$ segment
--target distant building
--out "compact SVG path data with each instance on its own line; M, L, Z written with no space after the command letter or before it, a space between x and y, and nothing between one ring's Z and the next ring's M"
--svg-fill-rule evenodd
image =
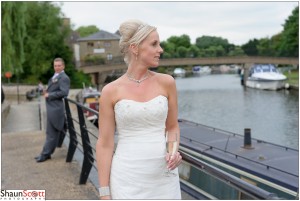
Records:
M94 65L106 63L120 62L120 61L122 57L121 53L119 49L119 43L120 37L119 35L107 32L107 31L102 30L98 32L93 34L86 37L78 38L77 42L79 46L79 50L80 60L81 66L90 65Z
M73 52L73 61L76 67L79 68L80 66L79 48L79 44L78 46L77 41L80 37L79 33L71 29L71 23L70 18L63 18L63 23L64 27L65 27L71 30L71 32L68 38L65 39L66 44L70 47Z

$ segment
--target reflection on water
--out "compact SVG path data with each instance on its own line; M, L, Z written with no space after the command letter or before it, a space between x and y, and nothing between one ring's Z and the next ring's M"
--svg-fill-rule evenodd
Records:
M281 90L282 91L269 91L245 88L240 85L240 80L237 75L227 74L211 75L197 77L183 78L176 79L178 94L179 118L190 120L195 122L240 134L243 134L245 128L251 128L251 133L252 137L274 143L298 149L299 141L299 116L299 104L298 92Z

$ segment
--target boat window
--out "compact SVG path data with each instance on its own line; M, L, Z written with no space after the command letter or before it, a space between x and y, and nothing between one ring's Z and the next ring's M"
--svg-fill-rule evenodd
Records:
M273 66L269 67L271 68L271 72L273 72L277 73L278 72L276 68Z
M254 69L255 74L256 73L263 72L263 71L260 65L258 67L257 65Z

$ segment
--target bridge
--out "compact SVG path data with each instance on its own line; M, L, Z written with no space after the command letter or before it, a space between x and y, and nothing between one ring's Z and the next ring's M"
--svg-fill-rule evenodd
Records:
M252 64L259 63L264 64L268 63L276 65L282 64L285 65L299 66L299 58L279 57L262 57L254 56L256 57L244 56L239 57L218 57L196 58L181 58L161 59L159 63L159 67L171 67L182 66L205 65L210 65L235 64L243 66L247 70ZM124 61L119 63L98 65L82 66L80 68L84 73L92 75L91 76L94 84L98 85L104 83L105 80L108 74L114 71L126 70L127 66Z

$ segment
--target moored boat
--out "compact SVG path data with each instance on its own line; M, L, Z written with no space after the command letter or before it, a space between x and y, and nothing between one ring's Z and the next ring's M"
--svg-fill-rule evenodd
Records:
M173 75L176 77L185 77L186 72L185 69L181 68L175 68L173 72Z
M192 70L194 74L201 74L199 75L211 74L211 68L208 66L194 66Z
M83 89L78 95L77 98L79 102L83 104L83 105L96 111L100 110L99 109L99 100L101 93L95 88L91 87L91 86L86 88L85 85ZM87 120L88 120L96 125L98 125L98 116L93 113L87 110L85 110L84 113L85 116Z
M276 195L280 198L285 199L298 199L299 179L299 151L294 149L266 142L256 139L247 138L241 135L183 120L179 120L180 130L181 130L180 149L207 163L251 184ZM184 162L179 168L180 175L183 182L188 183L190 187L202 193L204 198L211 199L248 199L247 195L243 192L235 189L229 184L217 180L213 175L208 174Z
M252 88L268 90L278 90L284 88L288 88L288 84L285 82L287 78L287 77L278 71L274 65L270 64L255 64L250 68L249 72L249 76L246 81L246 86Z

